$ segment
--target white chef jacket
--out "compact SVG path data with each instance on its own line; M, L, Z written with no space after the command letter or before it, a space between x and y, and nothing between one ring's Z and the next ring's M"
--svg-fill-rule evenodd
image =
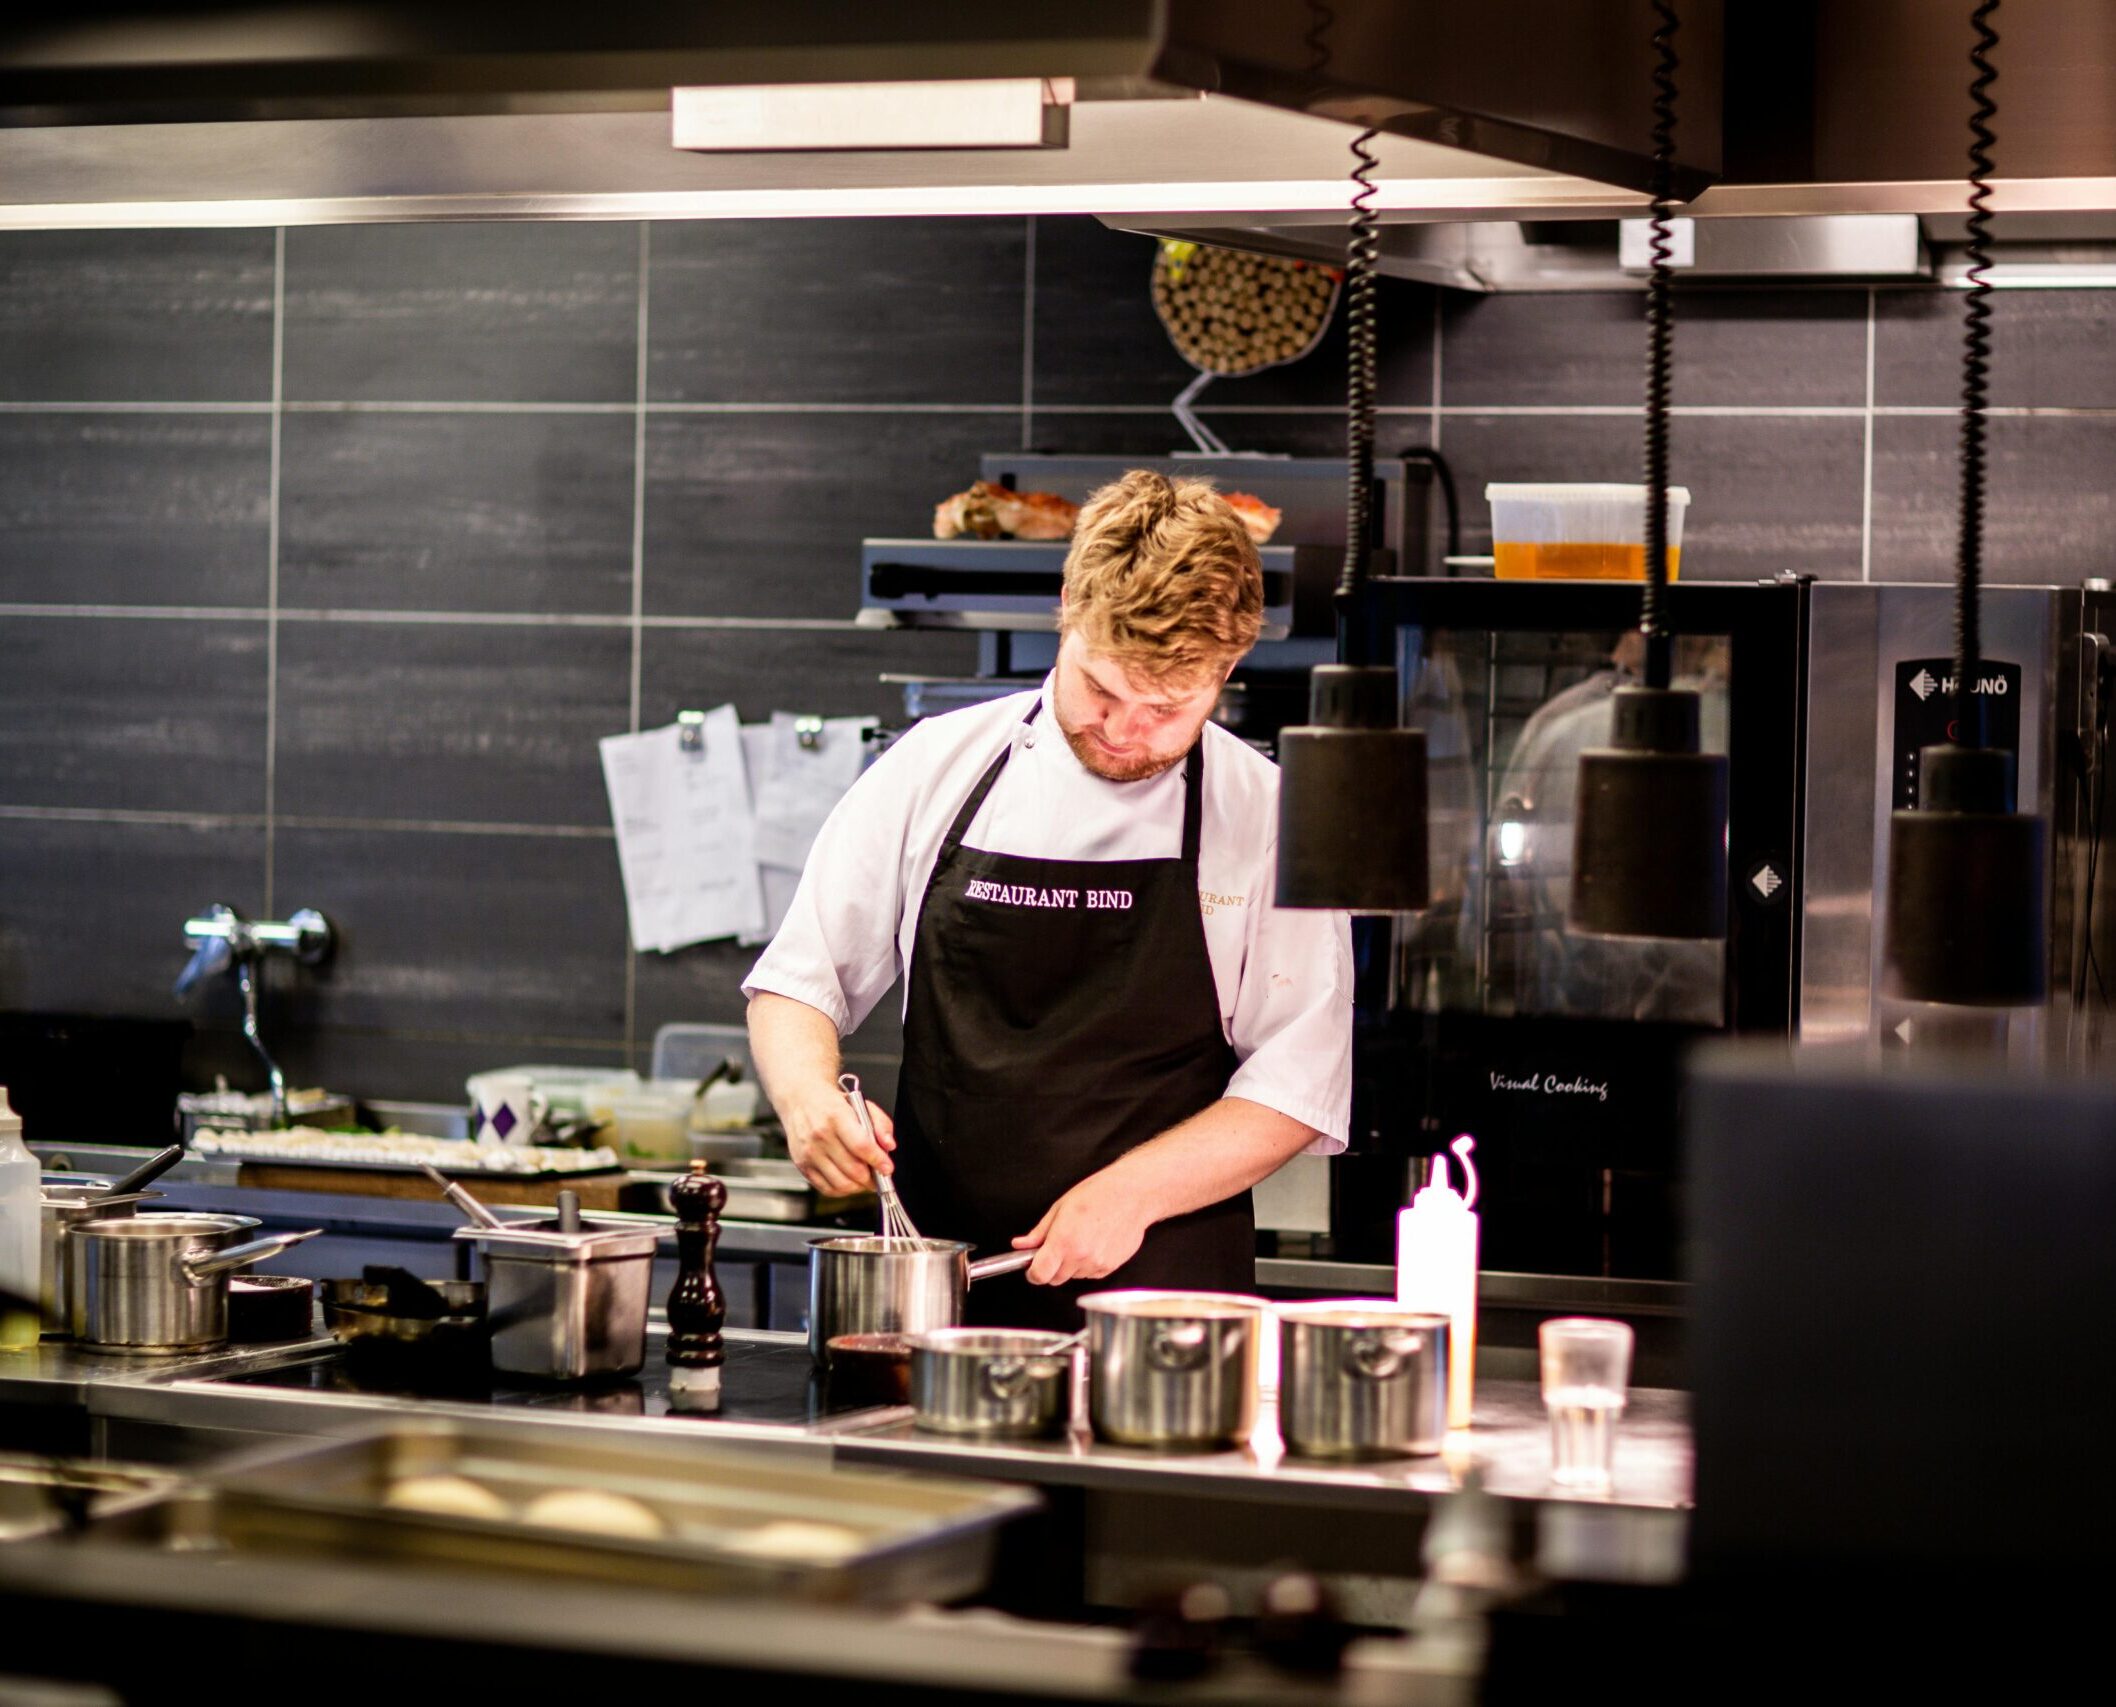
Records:
M857 1027L908 966L924 896L942 839L987 766L1011 742L1013 754L967 829L967 846L1019 857L1104 861L1180 856L1185 793L1182 764L1140 782L1115 783L1091 773L1073 754L1053 715L1051 678L1040 688L931 718L914 726L865 772L835 808L818 836L783 925L742 985L746 996L765 990L805 1002L830 1016L842 1036ZM1224 1033L1239 1062L1226 1094L1269 1106L1319 1133L1310 1151L1329 1155L1344 1148L1349 1128L1353 1005L1349 923L1346 914L1275 907L1278 768L1222 727L1206 723L1199 872L1201 914ZM1033 726L1022 721L1039 697L1042 702Z

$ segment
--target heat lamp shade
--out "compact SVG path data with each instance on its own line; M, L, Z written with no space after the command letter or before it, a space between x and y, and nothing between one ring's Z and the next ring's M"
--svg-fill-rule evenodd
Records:
M1972 812L1921 807L1892 813L1885 920L1884 992L1906 1000L1973 1006L2022 1006L2046 1001L2048 992L2047 937L2044 904L2045 825L2039 816L2006 812Z
M1725 755L1615 747L1585 750L1580 757L1572 870L1566 925L1574 932L1604 936L1700 939L1723 939L1727 925L1727 866L1728 762Z
M1426 740L1420 729L1296 725L1281 732L1278 748L1281 767L1276 902L1278 906L1382 913L1420 910L1429 904Z

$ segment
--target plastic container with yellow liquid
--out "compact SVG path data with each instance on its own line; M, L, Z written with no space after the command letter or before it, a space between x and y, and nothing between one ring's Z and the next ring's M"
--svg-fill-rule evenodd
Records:
M1644 580L1644 486L1623 484L1490 484L1485 491L1493 513L1494 573L1500 579ZM1667 489L1668 576L1672 581L1678 574L1684 519L1690 496L1685 487Z

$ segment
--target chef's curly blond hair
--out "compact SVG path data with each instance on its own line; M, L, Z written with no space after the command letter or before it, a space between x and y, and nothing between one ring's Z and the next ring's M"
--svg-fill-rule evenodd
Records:
M1078 633L1093 647L1114 657L1126 671L1156 683L1182 688L1224 672L1254 645L1261 629L1263 594L1259 553L1242 521L1207 478L1170 479L1152 471L1134 470L1093 493L1079 515L1065 567L1060 633Z

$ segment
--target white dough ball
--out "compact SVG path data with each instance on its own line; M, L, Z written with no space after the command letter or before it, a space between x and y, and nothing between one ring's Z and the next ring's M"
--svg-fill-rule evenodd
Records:
M453 1516L505 1521L510 1515L509 1506L485 1486L459 1475L435 1474L409 1478L392 1485L382 1502L387 1507Z
M667 1526L654 1510L632 1497L590 1489L563 1489L540 1495L525 1508L522 1519L527 1523L608 1536L651 1540L666 1537Z

